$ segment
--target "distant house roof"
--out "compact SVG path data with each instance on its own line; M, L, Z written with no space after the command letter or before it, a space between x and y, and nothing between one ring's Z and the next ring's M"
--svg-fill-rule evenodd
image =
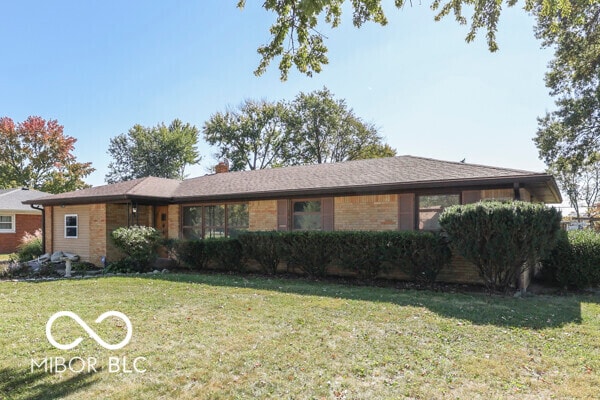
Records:
M47 193L31 189L21 188L14 188L12 189L0 189L0 212L23 213L40 212L33 209L28 205L22 203L25 201L32 200L43 197L49 196L49 193Z
M325 164L309 165L215 174L180 181L151 177L46 197L39 200L39 204L68 204L126 200L160 200L174 202L234 200L270 198L289 196L335 195L392 192L438 188L450 188L473 189L505 185L510 188L515 182L528 189L536 200L548 203L561 203L561 197L555 181L551 174L431 159L411 156L394 157Z

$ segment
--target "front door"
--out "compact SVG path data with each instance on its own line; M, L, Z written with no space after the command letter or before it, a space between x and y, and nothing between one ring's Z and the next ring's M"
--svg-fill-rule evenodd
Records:
M161 234L164 239L168 238L168 206L155 206L154 211L154 228L158 230ZM168 257L167 250L163 247L161 247L158 252L158 257L164 258Z

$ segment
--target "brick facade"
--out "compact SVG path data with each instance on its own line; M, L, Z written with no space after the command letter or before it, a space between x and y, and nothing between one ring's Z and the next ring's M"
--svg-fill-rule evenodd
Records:
M394 194L390 195L376 195L358 196L338 197L334 198L334 225L336 231L345 231L349 230L354 231L362 230L373 231L394 230L398 229L398 203L397 195Z
M277 200L265 200L263 201L250 201L248 206L249 214L249 231L268 231L277 230Z
M14 219L15 228L15 232L4 233L0 233L0 254L7 254L16 252L17 248L26 232L33 234L37 230L42 228L42 217L40 212L36 214L12 214Z

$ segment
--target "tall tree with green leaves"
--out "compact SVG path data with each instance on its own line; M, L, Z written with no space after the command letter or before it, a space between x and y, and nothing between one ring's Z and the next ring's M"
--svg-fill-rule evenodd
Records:
M220 159L227 158L230 163L230 169L234 171L262 169L280 165L284 163L283 155L287 153L288 138L286 132L285 122L287 110L283 102L274 103L263 101L246 100L235 110L214 113L205 124L203 128L204 140L211 145L217 146L218 152L215 156Z
M128 133L119 135L111 139L108 152L112 159L109 165L109 172L105 177L106 183L113 183L151 176L175 179L184 179L186 166L198 164L201 158L197 148L199 130L194 126L176 119L168 127L163 123L153 127L145 127L138 124L131 128Z
M540 157L557 177L562 189L579 216L579 203L587 204L595 200L593 179L597 174L600 163L600 1L572 0L570 12L557 18L546 17L539 7L535 10L538 16L537 37L543 41L543 46L555 48L554 58L550 63L545 84L556 98L557 109L538 119L538 131L534 141L539 151Z
M25 121L15 124L11 118L6 117L0 118L0 188L26 187L52 193L60 193L88 187L83 179L95 170L90 163L79 163L73 153L77 139L64 134L64 127L55 120L46 120L37 116L30 116Z
M387 25L388 21L380 0L266 0L263 4L264 9L275 14L275 21L269 30L272 37L268 43L257 49L262 58L254 74L261 75L275 58L280 58L279 67L282 80L286 80L290 69L295 66L298 71L309 76L322 70L323 65L328 64L327 49L325 42L325 36L322 32L323 25L336 29L342 21L342 13L347 3L352 13L352 21L355 27L360 27L367 22L373 22L383 26ZM479 30L485 30L489 49L493 51L497 51L496 32L503 7L514 7L518 0L431 0L430 7L435 13L434 18L437 22L451 13L460 25L471 24L466 39L467 43L473 41ZM574 3L581 0L526 0L523 8L526 13L535 9L540 17L552 19L569 15ZM395 7L401 10L406 4L406 0L394 0ZM243 10L246 0L239 0L237 6ZM465 15L470 15L470 23ZM413 5L412 0L408 4Z
M361 120L346 103L344 99L336 99L327 88L307 93L301 93L289 104L290 109L288 116L287 127L292 145L289 149L285 158L287 164L299 164L328 163L359 159L394 156L397 152L388 145L383 142L374 125Z
M539 127L535 141L542 159L549 165L558 166L565 165L577 167L600 160L600 1L572 0L570 13L557 19L546 17L540 14L536 31L538 38L542 39L544 47L553 47L555 51L554 57L549 66L549 71L546 75L546 86L551 90L551 94L557 98L556 103L557 109L539 119Z

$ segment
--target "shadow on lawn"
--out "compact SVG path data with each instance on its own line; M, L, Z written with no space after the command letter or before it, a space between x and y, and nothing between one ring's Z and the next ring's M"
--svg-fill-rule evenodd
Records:
M493 325L505 327L539 329L560 327L566 324L582 322L581 303L600 303L600 295L590 293L564 296L550 295L517 298L479 293L454 293L423 290L397 289L313 281L295 278L291 279L217 274L161 274L145 276L143 278L185 283L193 283L227 287L246 288L296 294L366 301L385 302L402 306L423 307L443 317L465 320L478 325Z
M54 379L47 379L51 375L44 371L38 371L32 372L28 369L21 370L9 368L2 368L0 371L0 399L26 399L31 400L58 399L77 392L90 386L94 383L93 377L93 373L80 373L64 380L57 381Z

